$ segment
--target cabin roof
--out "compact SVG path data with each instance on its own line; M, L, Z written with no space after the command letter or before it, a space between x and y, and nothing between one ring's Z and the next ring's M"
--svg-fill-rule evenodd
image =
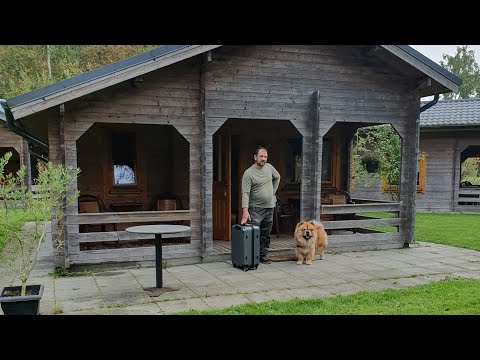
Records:
M436 104L420 114L420 127L424 128L443 127L452 127L463 126L480 125L480 98L468 98L470 99L447 100L438 101Z
M155 70L220 47L222 45L165 45L158 48L102 67L14 97L6 101L15 119L21 118L99 90L136 77ZM381 48L395 58L399 59L423 73L429 78L434 80L440 84L440 88L436 90L441 92L458 91L458 87L461 83L460 79L420 53L409 46L403 45L382 45ZM424 92L422 96L433 95Z

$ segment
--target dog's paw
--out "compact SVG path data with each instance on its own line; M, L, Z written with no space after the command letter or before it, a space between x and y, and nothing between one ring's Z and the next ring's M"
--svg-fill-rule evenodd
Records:
M308 265L312 265L312 261L306 261L307 266Z
M302 265L303 261L298 260L297 263L297 265Z

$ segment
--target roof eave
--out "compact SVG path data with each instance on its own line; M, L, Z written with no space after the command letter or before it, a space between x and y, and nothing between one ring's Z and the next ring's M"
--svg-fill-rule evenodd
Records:
M450 131L459 130L459 131L466 130L480 130L480 124L477 125L475 124L457 125L459 124L451 125L421 125L420 123L420 129L423 131L442 131L442 130L446 131Z
M442 90L437 89L431 93L423 93L422 96L427 96L439 93L453 92L458 93L459 87L463 81L450 72L426 57L409 46L403 45L381 45L383 48L425 74L445 88Z
M69 101L119 83L158 69L212 50L222 45L191 45L158 57L155 57L147 61L127 67L118 71L110 73L47 95L30 101L27 101L16 106L11 106L10 109L15 119L18 119Z

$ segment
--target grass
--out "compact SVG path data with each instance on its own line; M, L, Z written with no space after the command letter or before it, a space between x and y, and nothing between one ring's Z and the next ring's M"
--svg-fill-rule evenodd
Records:
M480 280L475 280L456 278L452 278L443 281L435 282L399 290L387 290L371 292L362 292L351 295L339 295L325 298L287 301L286 302L272 301L257 304L251 303L219 310L197 311L186 311L177 314L194 315L198 314L239 315L299 315L304 314L331 315L439 315L480 314Z
M364 213L360 213L356 214L358 215L377 218L392 218L396 217L396 213L384 212L365 212ZM367 228L369 229L386 232L397 232L397 228L393 226L375 226L371 227Z
M93 271L85 270L81 272L71 272L70 270L63 267L56 267L53 271L48 273L48 275L54 277L54 278L67 277L91 276L93 275Z
M441 213L424 213L416 212L415 236L415 240L448 245L476 250L480 250L480 214Z
M448 245L476 250L480 250L480 221L480 214L444 213L438 213L416 212L415 232L414 239L417 241L429 242ZM361 213L361 215L382 218L392 218L396 214L385 212L379 212L377 213ZM380 227L371 227L371 229L390 232L396 232L396 228L386 226Z

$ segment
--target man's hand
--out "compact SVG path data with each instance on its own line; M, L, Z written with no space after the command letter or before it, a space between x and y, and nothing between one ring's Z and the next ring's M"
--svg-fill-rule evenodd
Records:
M241 225L245 224L246 222L247 224L247 221L251 220L249 213L247 208L244 208L242 214Z

